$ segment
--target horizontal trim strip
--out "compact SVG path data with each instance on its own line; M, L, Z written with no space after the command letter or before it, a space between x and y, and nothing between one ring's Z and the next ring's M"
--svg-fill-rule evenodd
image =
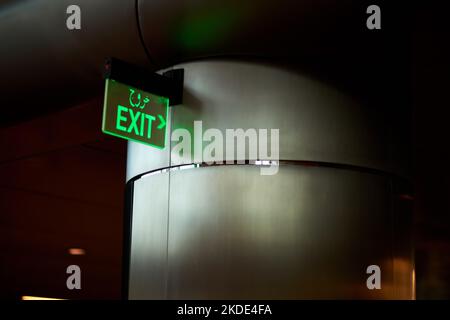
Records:
M194 163L170 166L152 170L142 173L128 180L127 183L131 183L143 177L158 174L174 171L197 168L207 167L241 165L262 166L268 166L278 164L279 166L288 165L292 165L312 167L322 167L354 171L371 174L395 178L407 183L411 183L411 181L404 177L391 173L376 169L368 168L355 165L333 163L329 162L298 160L281 160L277 161L271 160L260 160L252 161L246 160L242 163L215 163L211 164L205 163Z

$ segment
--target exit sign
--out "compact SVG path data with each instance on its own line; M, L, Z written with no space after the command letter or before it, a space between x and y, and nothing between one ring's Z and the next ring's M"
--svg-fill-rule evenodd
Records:
M104 133L109 134L126 139L146 144L153 147L163 149L166 144L166 133L168 114L169 102L168 98L156 95L124 84L112 79L106 79L102 129Z
M148 145L160 149L164 149L166 145L166 136L169 106L182 104L184 69L172 69L165 72L161 75L114 58L108 58L104 66L105 90L103 110L102 131L107 134Z

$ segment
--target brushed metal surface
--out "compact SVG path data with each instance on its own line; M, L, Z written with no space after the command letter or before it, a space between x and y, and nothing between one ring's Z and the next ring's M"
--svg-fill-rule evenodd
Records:
M133 230L130 299L298 299L305 298L410 299L414 297L413 275L414 266L410 243L398 239L404 237L401 230L408 230L411 211L404 209L402 225L398 225L398 213L390 190L391 181L388 177L342 169L293 165L283 165L276 176L260 176L259 166L241 165L206 167L170 172L170 195L169 206L153 197L156 186L165 191L167 186L160 180L167 181L167 173L148 176L135 181L135 204ZM366 268L370 265L381 266L381 290L368 290Z
M166 297L167 248L167 234L169 175L166 173L143 178L136 181L134 187L133 213L132 230L130 267L129 288L129 299L162 299Z
M393 298L393 255L392 228L393 224L390 205L389 180L379 176L343 170L316 167L282 166L276 176L260 176L258 166L221 166L175 172L171 173L170 196L169 259L168 298L177 299L219 299L236 298L240 299L339 298ZM373 264L380 265L382 272L382 290L367 290L366 285L366 267Z
M280 160L309 160L342 163L382 169L391 169L389 161L390 157L387 147L390 139L382 140L383 136L380 131L385 130L375 113L333 88L300 74L284 69L263 65L226 61L202 61L175 66L185 69L185 80L184 103L173 110L173 130L180 128L192 129L194 120L203 120L203 130L210 128L217 128L225 134L225 130L238 128L273 129L280 129Z
M237 165L206 167L170 172L169 207L154 202L151 197L141 201L147 216L167 210L168 219L166 281L165 299L235 298L370 298L382 299L397 298L408 299L414 296L414 266L409 238L411 209L400 207L392 190L392 176L345 169L282 164L277 175L261 176L259 166ZM172 131L182 128L193 132L193 121L203 121L203 129L216 128L225 133L225 129L280 129L280 160L304 160L357 166L405 175L403 154L394 154L398 143L388 109L374 110L332 87L292 70L268 65L222 60L205 60L174 66L185 69L184 103L171 109ZM136 146L130 141L128 179L167 163L167 154L159 154ZM381 266L382 290L368 290L366 268L373 264ZM146 297L144 282L153 287L143 275L139 293L130 284L130 298ZM155 227L142 219L134 233L147 233ZM169 158L171 166L191 160L172 152ZM138 252L146 257L146 246L163 246L158 239L155 243L142 244ZM133 243L132 255L139 254ZM145 195L134 194L136 199ZM158 175L145 177L150 180Z
M338 163L371 168L408 176L408 170L406 154L399 151L404 143L396 133L395 126L389 108L371 108L330 86L298 72L275 66L236 61L216 60L204 60L173 66L185 69L183 104L172 108L172 132L182 127L193 133L194 121L199 120L203 121L203 132L209 128L220 129L225 138L225 130L241 128L245 130L252 128L257 129L279 129L279 140L280 160L302 160ZM140 173L156 169L165 161L145 161L141 159L150 156L141 148L137 148L130 142L130 151L128 159L133 163L127 174L127 180ZM176 165L183 161L188 164L193 157L194 145L192 140L191 154L180 155L171 153L171 165ZM157 151L151 154L157 159L161 156Z
M134 177L142 173L153 170L170 166L170 143L171 127L172 107L169 107L168 117L166 123L167 128L166 131L166 137L167 145L163 150L139 143L128 141L127 154L126 181L128 181Z

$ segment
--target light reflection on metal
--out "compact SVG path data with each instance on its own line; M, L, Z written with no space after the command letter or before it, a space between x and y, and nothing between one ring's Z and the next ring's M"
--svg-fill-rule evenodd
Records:
M202 167L215 166L221 166L230 165L225 163L219 164L215 164L211 165L203 163L197 163L195 164L190 164L175 166L158 170L153 171L143 175L141 178L144 178L149 176L153 176L158 174L170 172L175 171L191 169ZM245 165L267 166L278 165L281 163L279 161L267 160L258 160L254 161L250 161L250 162Z
M395 290L393 298L398 299L415 299L415 272L414 265L411 259L409 259L406 257L393 257L393 273L394 277L393 290Z
M176 171L190 169L197 168L201 165L197 164L188 164L186 165L182 165L169 168L165 168L160 170L153 171L142 176L141 178L145 178L146 177L155 175L163 173L166 173L170 171Z

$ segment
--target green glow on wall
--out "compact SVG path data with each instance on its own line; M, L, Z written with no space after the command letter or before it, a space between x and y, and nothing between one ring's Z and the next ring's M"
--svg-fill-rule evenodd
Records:
M102 127L102 131L107 134L148 145L157 148L162 149L165 147L167 138L166 133L169 104L169 98L162 97L134 88L111 79L106 79Z
M187 15L181 22L177 28L177 34L176 32L177 41L184 49L191 50L201 49L207 47L218 45L237 27L242 13L239 7L216 7L212 6L201 10L197 10Z

